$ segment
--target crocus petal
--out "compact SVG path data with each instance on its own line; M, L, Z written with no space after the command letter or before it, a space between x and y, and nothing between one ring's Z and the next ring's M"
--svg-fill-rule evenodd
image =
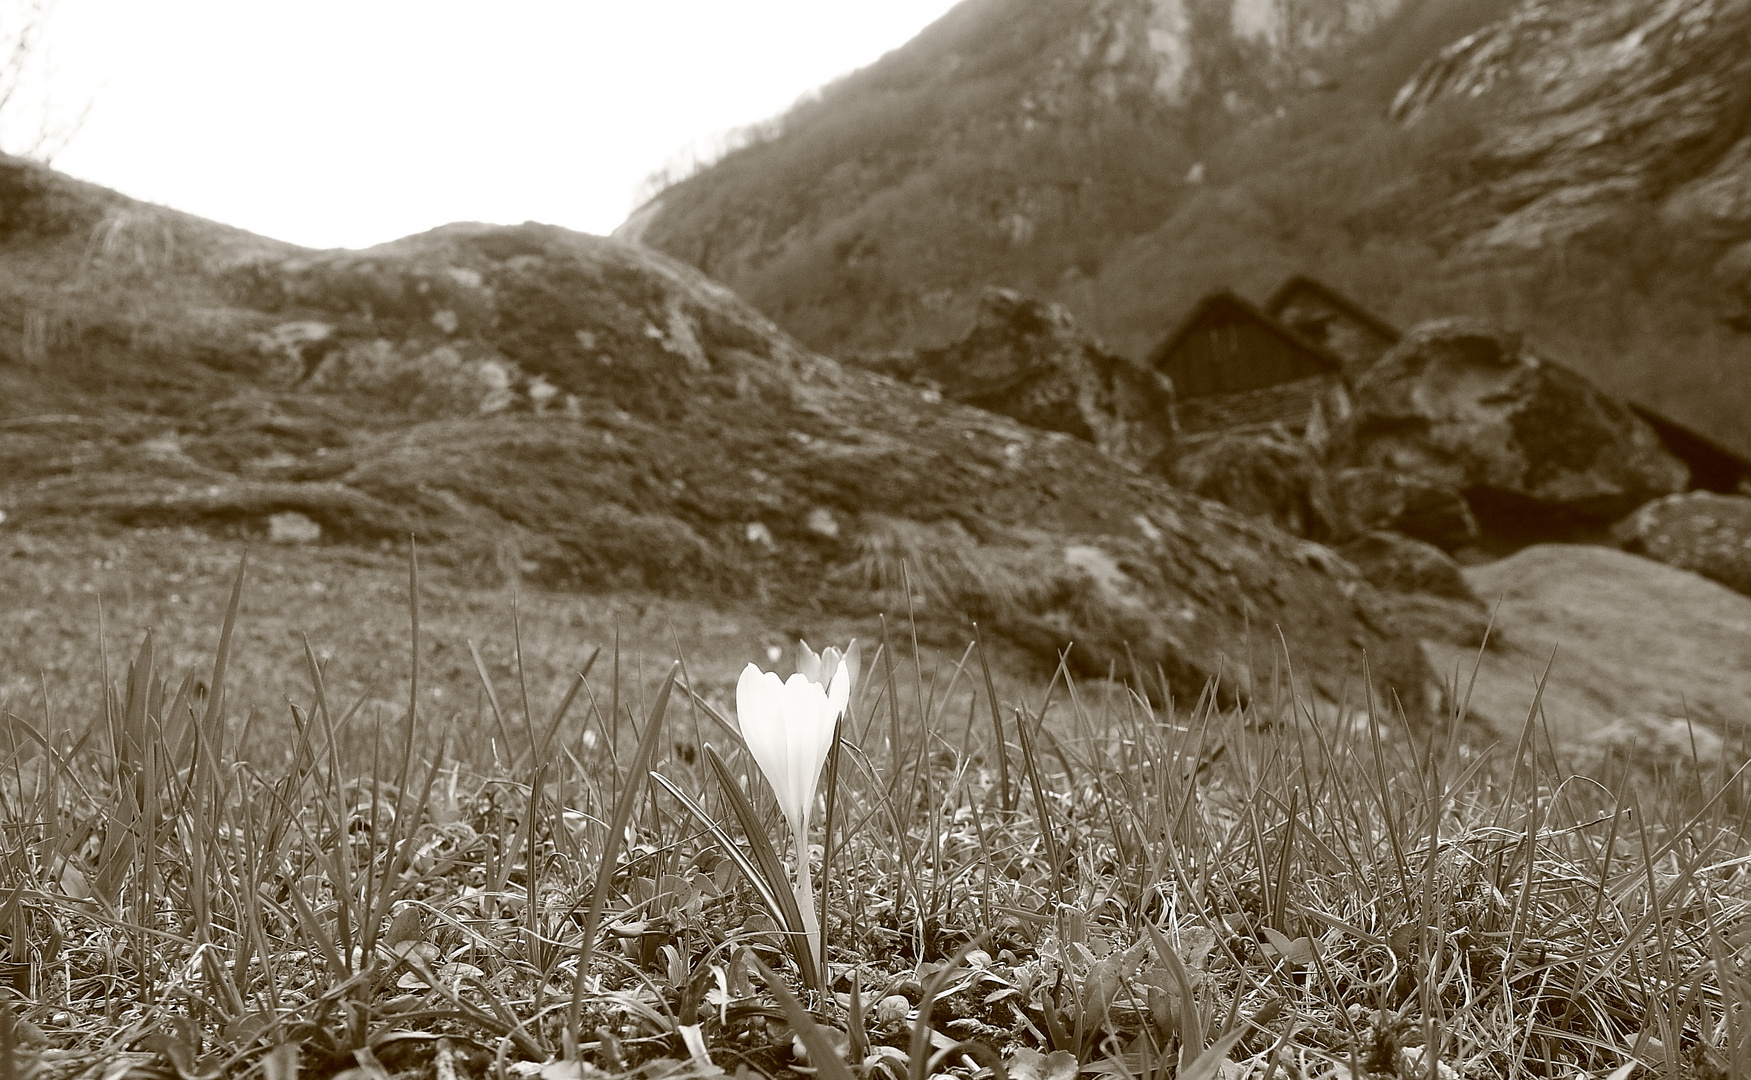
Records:
M855 641L845 654L831 647L819 655L802 642L797 655L797 672L784 681L750 663L743 671L737 685L737 716L746 747L768 782L788 824L799 837L805 836L821 772L834 740L838 720L845 714L857 669L858 653Z
M783 683L776 674L762 672L751 662L743 671L737 686L737 719L745 745L773 789L781 809L789 821L793 800L789 792L788 763L791 756L789 730L785 714L785 696Z
M822 669L822 658L809 647L806 642L800 640L796 660L796 671L804 675L813 682L825 684L826 678ZM833 650L829 649L827 651L830 655Z
M848 697L855 689L859 677L861 664L861 645L856 639L852 639L841 657L841 663L848 671L847 680L847 689Z
M784 707L789 745L788 768L793 825L805 829L822 767L830 745L837 717L830 713L825 688L798 672L784 684Z
M848 707L852 680L851 669L842 662L837 664L829 685L826 690L827 708L835 719L842 716Z

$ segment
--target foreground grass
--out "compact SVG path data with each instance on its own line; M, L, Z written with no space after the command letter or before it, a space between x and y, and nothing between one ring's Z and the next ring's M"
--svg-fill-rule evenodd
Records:
M1275 700L1237 709L1151 703L1153 680L1086 688L1061 678L1033 701L993 688L977 649L931 672L901 631L869 652L828 781L816 848L829 962L824 980L798 967L789 940L781 820L726 715L679 664L650 691L630 653L588 652L557 686L481 667L479 724L436 709L416 660L394 711L335 694L311 649L288 752L263 760L226 703L248 693L237 681L241 588L223 608L207 668L179 679L148 639L129 655L94 658L105 691L91 708L8 715L0 781L1 1056L8 1075L382 1077L785 1074L912 1080L938 1074L1068 1080L1078 1071L1141 1079L1240 1077L1747 1075L1747 799L1737 777L1652 775L1627 766L1586 780L1568 773L1532 724L1519 747L1484 753L1443 732L1404 733L1384 707L1316 717L1298 709L1287 673ZM403 633L421 657L418 606Z

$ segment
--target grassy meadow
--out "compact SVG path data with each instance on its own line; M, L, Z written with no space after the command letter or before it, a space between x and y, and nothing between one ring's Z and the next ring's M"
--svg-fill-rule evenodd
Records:
M1112 683L1029 677L979 652L918 648L903 617L882 626L792 627L660 601L473 588L441 566L410 567L406 552L277 547L255 550L238 589L239 549L186 532L145 530L108 536L8 536L0 555L0 754L0 1064L7 1076L203 1078L816 1075L831 1080L1136 1078L1729 1076L1751 1074L1747 793L1737 774L1570 773L1534 718L1517 746L1473 746L1458 725L1410 731L1385 702L1356 701L1341 716L1310 713L1292 664L1249 705L1165 700L1147 670ZM809 964L783 854L792 847L770 793L736 735L732 679L748 660L787 673L799 629L818 647L863 634L863 666L816 804L812 841L828 964Z

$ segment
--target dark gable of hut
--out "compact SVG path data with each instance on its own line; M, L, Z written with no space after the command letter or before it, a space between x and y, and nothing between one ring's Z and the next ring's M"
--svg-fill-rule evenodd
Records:
M1360 305L1313 278L1298 275L1285 281L1266 304L1265 311L1304 338L1324 347L1342 359L1347 376L1352 380L1377 361L1400 340L1402 332Z
M1670 418L1632 402L1629 407L1655 431L1670 452L1688 465L1691 473L1690 490L1703 490L1724 494L1751 494L1751 461Z
M1240 297L1220 291L1205 298L1149 356L1148 364L1171 379L1179 400L1254 391L1291 382L1342 374L1344 362L1325 348L1299 337L1295 332Z

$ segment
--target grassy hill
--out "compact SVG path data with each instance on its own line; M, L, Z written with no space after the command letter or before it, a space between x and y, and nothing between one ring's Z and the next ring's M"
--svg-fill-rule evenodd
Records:
M1119 62L1112 95L1095 92L1090 78L1059 78L1091 5L967 2L915 40L782 118L775 135L662 192L642 231L645 241L718 275L811 346L830 352L940 343L964 330L980 286L993 282L1063 302L1118 350L1138 358L1207 290L1225 286L1260 299L1290 272L1313 273L1403 325L1436 315L1479 314L1530 332L1548 350L1616 391L1667 411L1738 447L1751 449L1743 366L1751 360L1751 339L1722 323L1732 301L1710 270L1736 238L1667 226L1657 198L1645 192L1613 203L1580 232L1532 249L1481 250L1466 243L1481 220L1467 193L1521 167L1487 149L1517 108L1514 93L1441 100L1409 123L1387 117L1396 92L1446 46L1512 12L1511 0L1407 2L1379 27L1327 56L1310 83L1243 100L1270 106L1230 108L1207 96L1168 102ZM1060 91L1041 107L1041 79Z
M14 269L0 289L0 506L6 530L48 538L171 526L252 543L311 542L351 549L401 546L412 535L460 584L686 600L798 626L917 610L927 640L965 639L969 620L1048 676L1072 641L1071 666L1100 674L1135 655L1183 695L1196 696L1213 675L1244 696L1273 646L1248 633L1254 619L1301 643L1331 698L1364 666L1424 702L1429 676L1413 641L1397 637L1349 566L1310 556L1299 541L1104 458L1091 442L1061 438L846 367L804 349L724 287L650 250L547 226L452 225L362 252L301 250L119 197L9 158L0 169L18 192L0 255Z

